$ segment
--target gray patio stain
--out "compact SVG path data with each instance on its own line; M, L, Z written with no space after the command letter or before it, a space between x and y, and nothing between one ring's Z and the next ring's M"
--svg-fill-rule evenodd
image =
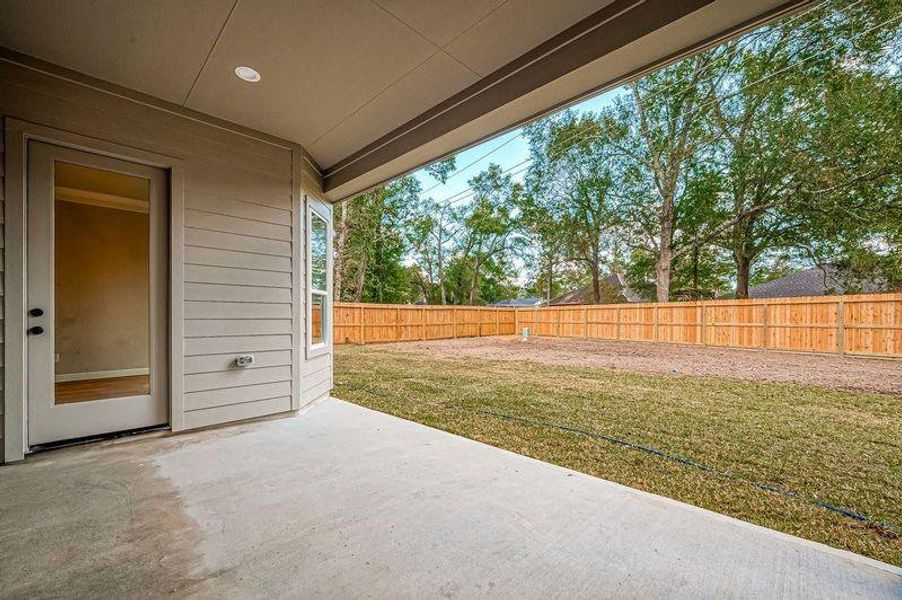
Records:
M160 440L105 447L70 448L35 456L23 464L3 467L0 471L0 562L3 566L0 582L3 598L69 598L110 597L151 598L182 593L195 583L197 575L199 530L184 512L176 489L160 474L144 452L156 451Z

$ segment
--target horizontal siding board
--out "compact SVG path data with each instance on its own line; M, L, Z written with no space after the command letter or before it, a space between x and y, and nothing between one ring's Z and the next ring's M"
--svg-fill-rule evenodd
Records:
M199 165L192 169L186 182L186 189L190 192L199 191L209 195L246 201L287 210L291 208L291 192L290 183L283 178L238 168L226 171L206 165Z
M9 106L18 106L19 118L77 132L94 133L95 137L123 143L140 143L141 147L171 155L202 156L226 161L236 180L246 178L251 164L264 164L273 179L283 181L290 176L291 152L287 147L230 132L222 128L166 111L154 109L119 95L106 93L11 63L0 63L0 79L7 88L17 88L17 95L13 95L11 89L4 89L4 101ZM157 151L147 146L163 147Z
M247 235L228 233L188 227L185 231L187 245L192 246L268 254L278 256L291 256L291 242L274 240Z
M291 333L292 320L288 319L271 319L263 320L241 319L187 319L185 323L185 337L206 337L252 335L283 334Z
M285 381L291 382L291 366L285 366L253 369L248 369L237 367L227 371L187 375L185 379L185 392L192 392L210 390L216 390Z
M185 426L190 429L232 421L247 419L284 412L291 411L291 400L290 396L214 407L208 409L187 411L185 415Z
M286 288L263 287L217 284L188 283L185 287L185 300L229 302L253 302L276 303L287 303L291 301L291 290Z
M290 410L292 393L298 396L300 381L281 381L275 389L268 383L247 383L295 368L295 375L305 355L297 331L303 331L303 269L303 214L297 214L297 149L280 147L104 92L32 70L5 63L0 65L0 78L4 91L1 105L17 119L100 140L102 144L178 158L176 183L183 183L185 205L176 216L176 224L184 217L185 230L173 230L174 240L184 234L184 261L173 268L173 292L180 303L173 307L175 316L185 309L187 319L172 328L179 339L183 328L188 338L174 340L173 354L178 359L173 375L185 368L188 376L173 383L173 427L189 428ZM182 386L187 383L191 389L220 381L233 385L240 381L241 387L220 391L205 397L195 390L182 395ZM256 364L235 374L231 365L237 353L254 353ZM307 176L306 192L318 192L317 179ZM184 271L184 302L179 275ZM0 252L4 249L3 231L0 227ZM174 257L182 257L181 249L174 249Z
M291 257L285 257L217 249L187 246L185 260L186 264L228 267L264 271L291 272Z
M186 393L186 411L200 410L220 406L258 401L268 399L283 397L290 394L291 384L287 381L227 389Z
M320 385L324 382L329 382L332 378L331 366L327 366L327 367L306 376L301 376L300 388L302 393L304 393L311 389Z
M252 201L246 201L231 199L195 191L188 194L187 203L187 208L201 210L207 212L257 221L281 225L291 225L291 211L279 208L275 208L253 203Z
M325 354L321 354L310 358L302 362L301 369L301 375L302 379L331 365L331 354L327 353Z
M208 283L287 288L291 288L291 273L287 273L218 267L199 265L186 265L185 270L185 283Z
M220 371L225 371L235 368L235 362L236 356L231 354L213 354L215 355L188 356L185 361L185 370L186 374L206 373ZM290 366L292 357L292 350L253 352L254 364L244 369L252 369L279 366Z
M3 102L6 107L12 107L16 118L117 143L124 143L148 152L171 156L178 156L186 163L203 162L217 165L223 171L240 167L242 172L253 170L276 177L290 176L290 149L264 144L278 151L268 156L242 149L243 140L251 140L247 136L235 135L217 127L213 127L181 117L170 119L165 111L155 110L112 94L100 93L86 86L61 84L59 79L47 76L43 82L35 80L36 72L4 62L0 64L0 80L3 91ZM190 130L214 135L189 135ZM245 148L265 146L255 143ZM289 157L283 165L282 156Z
M269 336L248 336L201 338L189 338L185 340L185 356L192 356L216 354L241 353L251 353L256 351L287 350L292 349L291 335L271 335Z
M332 381L325 381L305 391L301 392L301 404L304 405L309 403L328 394L332 387Z
M291 304L251 303L209 302L203 301L187 301L185 305L185 319L291 319Z
M186 226L214 231L256 236L276 240L291 241L291 226L278 225L195 210L188 208L185 212L186 218Z

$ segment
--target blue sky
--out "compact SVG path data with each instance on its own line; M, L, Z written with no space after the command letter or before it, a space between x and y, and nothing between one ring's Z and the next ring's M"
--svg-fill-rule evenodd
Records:
M517 129L488 140L457 154L456 165L458 169L443 186L421 168L413 174L420 182L425 196L441 201L456 195L467 196L463 193L468 187L467 182L490 164L495 163L505 170L527 159L529 155L527 143L523 137L518 137L522 130ZM585 100L570 108L578 112L596 112L609 105L618 94L622 92L622 88L617 88ZM484 159L465 169L469 165L498 147L501 148ZM514 180L522 180L525 172L516 176Z

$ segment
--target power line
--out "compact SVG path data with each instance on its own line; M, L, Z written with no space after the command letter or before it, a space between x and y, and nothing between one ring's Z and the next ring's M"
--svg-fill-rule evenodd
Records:
M447 180L463 172L496 152L505 146L509 144L523 135L522 133L519 133L493 149L484 155L463 167L457 170L446 178L445 182L439 182L420 193L422 194L426 194L440 186L445 184Z
M790 69L796 68L800 65L826 53L838 47L844 40L831 45L820 52L807 57L799 63L789 65L751 82L724 96L701 104L696 110L709 106L716 102L731 98L754 86L764 82ZM574 143L591 139L587 132L575 132L569 136L549 146L546 152L555 150L572 139ZM439 202L441 203L455 204L471 198L475 195L475 191L469 187ZM874 30L889 24L902 18L901 15L886 20L863 31L852 40L855 41ZM503 175L524 164L532 162L533 158L527 158L502 172ZM665 90L662 90L645 98L646 101L655 97ZM675 123L677 118L666 121L664 125ZM453 198L472 191L465 197ZM891 43L888 48L892 47Z
M525 132L521 131L501 144L450 175L444 182L439 182L419 194L424 195L445 184L449 178L450 179L484 160L512 142L524 136ZM725 58L731 58L745 50L761 37L772 32L767 27L763 27L759 30L739 39L737 45ZM826 4L821 4L810 10L799 13L791 17L780 25L786 26L805 17L809 17L811 13L826 6ZM684 79L675 82L657 92L649 98L664 94L686 80ZM684 86L683 91L710 79L713 74L709 72L705 77L700 79L695 84ZM446 202L470 190L469 186L464 190L452 195L440 202ZM847 11L865 0L857 0L844 8ZM833 14L839 14L838 10ZM712 69L713 65L707 69Z

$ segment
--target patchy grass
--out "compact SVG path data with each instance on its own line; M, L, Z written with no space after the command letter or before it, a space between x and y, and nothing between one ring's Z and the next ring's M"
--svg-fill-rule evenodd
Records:
M529 456L901 566L902 532L892 526L902 525L902 397L776 384L737 382L714 378L639 374L619 371L471 358L428 358L401 350L376 347L339 346L336 350L336 397ZM628 440L731 473L733 479L587 435L487 414L485 410L529 419L557 423ZM858 521L811 504L815 501L828 502L894 525L886 526ZM758 488L750 482L762 482L796 492L801 497L792 498Z

